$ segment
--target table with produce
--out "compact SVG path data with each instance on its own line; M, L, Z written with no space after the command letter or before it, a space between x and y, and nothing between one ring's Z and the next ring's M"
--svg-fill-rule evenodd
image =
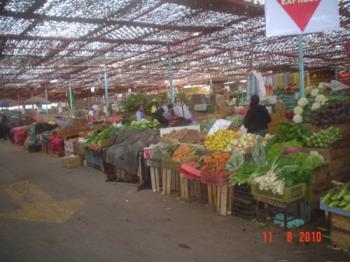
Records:
M307 96L298 100L291 121L286 120L280 124L275 134L262 137L252 134L247 134L239 130L242 123L242 118L237 116L221 120L222 127L216 125L217 120L213 119L200 121L202 136L192 131L193 135L187 130L175 131L169 134L162 140L162 144L187 144L179 147L179 151L174 156L174 151L161 154L167 163L172 162L181 163L180 170L180 181L182 176L185 180L180 182L180 192L187 200L191 194L200 195L207 194L207 202L221 213L221 207L226 203L220 203L219 198L231 202L232 198L232 192L228 193L229 189L221 189L226 186L230 188L250 187L250 192L256 200L280 207L299 200L309 203L310 210L319 208L319 197L330 188L332 180L346 180L350 169L350 146L348 142L349 130L350 103L348 96L339 94L327 94L321 89L307 90ZM204 147L195 154L191 148L195 143ZM202 185L206 185L206 190L197 185L191 188L189 184L194 180ZM227 210L228 214L231 210L226 201ZM233 122L228 126L226 120ZM158 179L160 186L162 181Z

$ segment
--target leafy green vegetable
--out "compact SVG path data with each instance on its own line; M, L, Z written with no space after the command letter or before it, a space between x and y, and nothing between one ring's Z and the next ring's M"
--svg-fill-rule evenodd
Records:
M229 180L232 185L241 185L246 183L250 180L251 176L258 168L258 166L254 163L251 161L249 161L242 164L242 165L237 172L230 176Z
M241 167L243 165L244 161L244 157L242 153L238 152L234 152L231 157L227 162L226 165L226 169L231 170L229 171L234 171Z
M281 124L278 130L276 135L269 142L273 144L277 143L281 143L294 140L302 144L303 145L305 141L305 138L310 135L310 131L305 125L301 124L297 124L292 122L286 122Z

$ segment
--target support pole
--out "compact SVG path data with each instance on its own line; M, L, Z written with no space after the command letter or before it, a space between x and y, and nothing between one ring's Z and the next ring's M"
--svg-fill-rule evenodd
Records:
M46 86L45 91L45 98L48 102L48 90ZM48 108L48 104L46 104L46 111L45 109L47 116L49 112Z
M105 67L104 72L104 82L105 98L105 103L107 111L106 114L107 112L107 117L111 116L108 114L110 114L109 109L109 101L108 82L107 71Z
M169 94L171 102L172 103L174 104L175 102L175 91L173 83L173 72L172 65L173 59L171 55L170 54L167 58L168 70L169 88Z
M73 114L73 100L72 89L72 85L71 80L68 81L68 85L69 91L68 89L69 93L69 105L71 113L71 117Z
M303 43L303 39L302 35L298 35L297 39L298 43L298 56L299 74L299 81L300 97L304 97L305 95L305 82L304 61L304 54Z

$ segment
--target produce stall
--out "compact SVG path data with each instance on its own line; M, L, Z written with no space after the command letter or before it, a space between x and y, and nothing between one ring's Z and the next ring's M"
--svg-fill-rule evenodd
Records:
M338 184L330 190L321 200L320 208L325 211L326 215L330 221L330 237L332 245L346 250L350 250L350 193L349 184L336 183Z

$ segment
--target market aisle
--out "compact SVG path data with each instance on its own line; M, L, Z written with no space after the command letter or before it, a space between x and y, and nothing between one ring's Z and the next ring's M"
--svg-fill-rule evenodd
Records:
M51 157L41 153L28 153L20 147L0 141L0 256L2 262L31 261L39 262L56 261L141 261L202 261L247 261L299 261L350 261L350 257L325 248L317 244L304 246L286 243L281 229L272 228L274 238L272 243L266 244L261 241L262 231L268 231L272 229L233 217L222 217L217 215L208 208L200 205L187 203L153 193L149 190L136 192L136 185L117 183L105 183L102 174L90 168L85 168L69 170L62 167L60 159ZM24 218L38 221L10 219L1 215L16 212L31 203L39 203L24 213ZM63 207L61 203L69 203ZM56 216L62 218L55 221Z

